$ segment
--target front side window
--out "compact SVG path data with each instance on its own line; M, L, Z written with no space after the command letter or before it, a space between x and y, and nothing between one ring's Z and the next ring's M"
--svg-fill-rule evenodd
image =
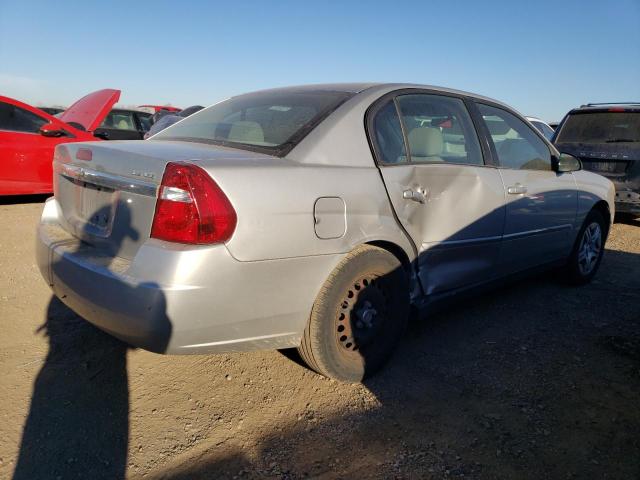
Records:
M502 109L482 104L478 104L481 115L488 129L497 153L500 166L512 169L533 170L552 170L550 150L541 138L530 129L524 122L514 115Z
M276 90L243 95L226 100L194 114L154 136L153 140L181 140L223 145L275 154L285 154L326 117L353 94L349 92Z
M439 95L427 94L409 94L397 97L397 102L408 141L410 158L412 163L446 163L482 165L483 159L478 138L464 103L461 99Z
M106 128L120 130L136 131L137 130L134 118L132 112L118 111L111 111L104 120L101 125L101 128Z
M0 130L29 133L39 133L40 128L49 122L47 120L29 111L8 103L0 102Z

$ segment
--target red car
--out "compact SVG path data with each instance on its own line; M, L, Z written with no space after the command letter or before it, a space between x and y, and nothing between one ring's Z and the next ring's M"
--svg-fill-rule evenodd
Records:
M52 193L52 163L54 148L63 143L100 140L92 135L120 97L120 90L104 89L87 95L73 104L58 117L54 117L39 109L7 97L0 96L0 195Z
M181 110L180 108L176 107L169 106L151 105L141 105L138 107L144 107L149 108L154 110L154 113L159 111L164 110L171 112L180 112Z

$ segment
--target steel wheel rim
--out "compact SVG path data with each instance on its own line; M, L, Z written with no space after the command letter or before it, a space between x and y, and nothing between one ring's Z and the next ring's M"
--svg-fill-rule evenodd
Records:
M600 226L596 221L587 226L582 236L578 252L578 265L581 274L585 276L590 274L594 269L599 258L602 247L602 231Z
M376 275L368 275L357 279L354 283L345 293L339 305L336 313L334 330L336 340L341 350L348 353L353 353L374 343L383 326L387 316L388 296L386 290Z

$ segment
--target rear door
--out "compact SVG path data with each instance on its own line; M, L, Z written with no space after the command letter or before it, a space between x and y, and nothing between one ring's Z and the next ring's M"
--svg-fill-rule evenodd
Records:
M378 164L397 217L413 241L418 251L419 276L425 293L431 294L480 283L495 277L504 220L504 190L499 171L484 162L484 153L463 97L419 90L410 90L384 97L373 108L368 116L368 127Z
M506 220L500 262L501 273L512 273L553 261L568 255L571 246L572 232L577 210L577 189L572 173L557 173L552 169L551 150L536 131L515 115L496 105L478 103L477 106L483 123L488 131L494 156L498 161L505 188L506 206Z

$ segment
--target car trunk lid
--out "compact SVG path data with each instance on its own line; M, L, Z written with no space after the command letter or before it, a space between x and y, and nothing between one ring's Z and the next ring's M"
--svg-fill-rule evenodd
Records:
M77 101L62 113L58 118L68 124L77 124L89 132L94 131L101 123L114 105L120 99L120 90L108 89L104 89L89 94Z
M273 158L266 155L221 147L184 142L152 141L126 142L102 142L75 143L58 146L54 158L54 192L62 212L61 225L71 234L111 255L131 259L142 244L149 239L154 215L158 191L166 165L170 162L191 162L210 169L224 168L265 158Z

